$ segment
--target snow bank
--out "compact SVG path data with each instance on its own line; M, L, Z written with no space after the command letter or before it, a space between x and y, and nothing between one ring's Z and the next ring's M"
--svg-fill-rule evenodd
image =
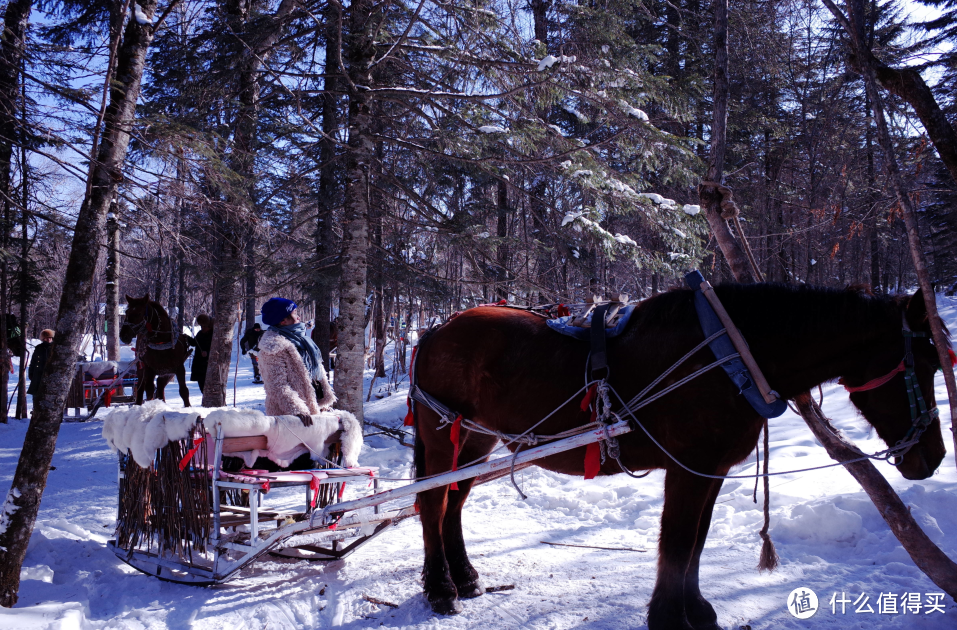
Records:
M362 429L355 417L347 411L333 410L311 416L314 424L306 428L296 416L266 416L260 410L228 408L209 409L197 407L174 410L163 401L155 400L142 405L115 409L104 418L102 436L113 451L129 452L138 465L145 468L152 463L157 450L170 442L187 438L198 421L204 419L205 430L214 435L221 426L225 437L267 436L267 447L265 451L254 450L237 454L243 458L247 466L252 466L259 456L265 456L284 468L301 455L308 452L315 458L328 456L328 441L340 430L344 466L349 467L358 465L358 454L362 446Z

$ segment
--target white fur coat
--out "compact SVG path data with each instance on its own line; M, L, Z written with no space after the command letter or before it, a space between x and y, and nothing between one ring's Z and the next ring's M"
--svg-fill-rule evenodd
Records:
M321 399L317 400L310 376L295 346L287 339L276 332L267 330L260 339L258 361L265 388L265 413L270 416L305 414L317 414L323 409L328 409L337 401L321 364L322 376L321 382L323 395Z

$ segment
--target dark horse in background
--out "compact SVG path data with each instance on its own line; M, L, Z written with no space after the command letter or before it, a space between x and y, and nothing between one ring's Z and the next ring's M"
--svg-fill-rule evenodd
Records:
M904 325L927 334L929 326L921 294L908 298L877 297L857 292L764 284L719 286L715 291L747 341L770 386L787 400L821 383L841 377L848 386L858 386L893 371L905 355ZM450 408L484 427L519 435L555 409L583 385L589 344L553 332L542 317L513 308L479 307L464 312L421 339L415 367L418 386ZM716 613L699 589L699 563L722 482L693 474L676 465L638 427L619 438L622 464L631 470L666 469L657 576L649 607L649 630L719 630ZM678 460L696 472L722 476L754 451L763 422L721 369L713 369L636 412L635 417ZM673 290L640 303L622 335L608 341L609 383L627 402L704 339L690 290ZM461 512L474 480L469 480L418 494L425 548L424 590L434 611L450 615L463 609L457 598L477 597L485 592L468 558L462 534ZM882 386L850 395L851 401L889 446L903 439L912 425L904 374L899 373ZM449 425L441 426L437 412L416 403L416 476L434 475L451 469L453 454ZM939 422L936 418L897 465L906 479L927 479L939 465L945 453ZM933 384L937 353L927 337L912 339L916 378L929 408L935 407ZM534 431L539 435L555 434L586 424L589 419L575 400ZM489 455L498 439L462 428L458 466ZM563 474L583 475L584 447L538 460L537 465ZM653 390L657 391L714 361L714 354L705 346ZM609 456L599 474L618 474L620 467ZM613 411L622 412L614 397Z
M148 400L156 398L165 400L165 388L174 375L177 379L180 395L186 407L190 407L189 394L184 365L192 350L193 340L188 334L177 333L166 311L159 303L150 300L148 292L143 298L126 297L128 305L120 333L120 340L124 343L129 343L136 337L136 356L143 369L137 389L136 404L143 404L144 394Z

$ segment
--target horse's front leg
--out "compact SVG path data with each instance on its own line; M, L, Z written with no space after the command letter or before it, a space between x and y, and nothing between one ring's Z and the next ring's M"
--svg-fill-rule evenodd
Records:
M144 401L144 395L146 391L146 371L145 367L140 367L137 371L136 400L136 405L142 405Z
M177 381L180 395L185 407L190 407L189 395L189 391L186 379L185 368L182 364L178 366L176 374Z
M689 621L696 630L720 630L717 620L717 615L711 605L701 594L699 586L699 575L700 559L710 527L715 501L720 491L723 480L711 480L709 493L699 519L697 531L697 538L692 557L685 579L685 609ZM726 474L725 470L719 474Z
M697 589L697 561L704 544L707 528L700 532L700 525L705 517L710 523L710 515L720 483L688 472L676 466L670 466L666 473L664 506L661 522L657 579L649 607L648 630L702 630L718 627L713 621L707 621L713 610ZM692 588L689 593L689 573ZM693 623L692 618L701 625Z
M143 373L143 386L146 396L146 400L153 400L155 395L155 383L154 383L156 375L154 369L145 365Z

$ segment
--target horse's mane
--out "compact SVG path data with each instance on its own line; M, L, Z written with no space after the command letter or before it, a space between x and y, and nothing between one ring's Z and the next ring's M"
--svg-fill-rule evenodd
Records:
M797 286L779 283L739 284L722 283L716 287L716 292L739 326L748 328L750 333L757 336L780 334L782 330L799 335L813 333L824 325L839 328L843 322L870 322L895 329L900 327L900 298L873 295L863 291L850 289L836 289L804 285ZM686 288L677 288L642 303L639 310L641 320L648 324L693 325L697 324L697 314L692 306L693 292Z

